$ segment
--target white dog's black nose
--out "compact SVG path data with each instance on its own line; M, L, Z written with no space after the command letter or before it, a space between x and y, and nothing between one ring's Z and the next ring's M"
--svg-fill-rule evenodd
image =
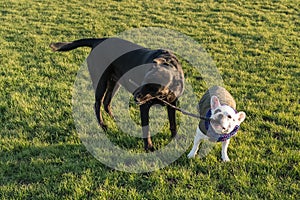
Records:
M223 119L224 117L224 115L223 114L219 114L217 118L219 121Z
M227 133L228 131L229 130L224 127L222 127L222 133Z

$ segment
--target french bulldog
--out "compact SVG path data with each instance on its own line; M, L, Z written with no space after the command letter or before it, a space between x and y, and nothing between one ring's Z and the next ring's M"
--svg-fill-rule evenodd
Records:
M223 161L230 161L227 152L228 147L231 137L236 135L240 125L245 119L246 115L245 112L236 112L236 103L234 99L230 93L224 88L219 86L213 86L204 94L200 101L198 105L198 111L201 116L205 116L210 120L200 120L199 124L196 131L196 135L194 139L194 143L192 149L188 155L188 158L193 158L196 156L201 140L209 140L215 142L222 142L222 147L221 156Z

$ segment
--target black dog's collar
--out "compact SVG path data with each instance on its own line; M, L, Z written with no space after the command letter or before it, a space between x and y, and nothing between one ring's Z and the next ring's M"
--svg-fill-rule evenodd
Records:
M205 121L205 128L207 131L207 135L210 139L211 140L217 142L223 142L227 140L236 135L238 131L240 126L238 125L236 125L234 129L230 133L226 134L219 134L215 132L211 126L210 121ZM210 108L206 114L206 118L210 118L212 114L211 110ZM238 112L234 109L236 113Z

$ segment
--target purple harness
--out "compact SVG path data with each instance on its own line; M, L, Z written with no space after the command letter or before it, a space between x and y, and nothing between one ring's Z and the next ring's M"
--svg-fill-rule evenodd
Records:
M228 134L219 134L215 133L211 127L210 122L211 121L206 120L205 123L205 127L208 133L208 131L213 131L214 133L212 134L217 134L218 136L218 137L216 141L217 142L223 142L227 140L236 135L238 131L240 126L238 125L236 125L234 129ZM212 114L211 110L210 108L206 114L206 117L209 118L210 118Z

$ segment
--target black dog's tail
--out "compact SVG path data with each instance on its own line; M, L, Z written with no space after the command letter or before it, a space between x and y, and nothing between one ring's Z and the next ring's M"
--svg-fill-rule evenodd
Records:
M75 49L79 47L86 47L95 48L98 44L107 39L107 38L96 39L94 38L91 38L87 39L82 39L71 42L63 42L51 43L50 46L51 47L53 51L69 51Z

